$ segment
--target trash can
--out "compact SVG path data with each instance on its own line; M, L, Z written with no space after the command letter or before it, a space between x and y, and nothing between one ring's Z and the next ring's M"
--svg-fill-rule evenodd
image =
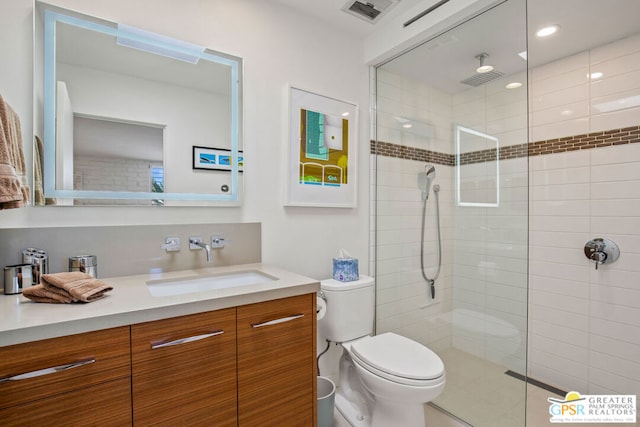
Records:
M335 385L332 380L326 377L318 376L317 379L317 407L318 427L333 427L334 400L335 396Z

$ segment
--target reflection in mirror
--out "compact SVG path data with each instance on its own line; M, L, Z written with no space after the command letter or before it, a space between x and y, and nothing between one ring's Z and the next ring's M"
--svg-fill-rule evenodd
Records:
M42 165L34 155L34 171L42 170L44 194L59 205L118 204L184 206L235 204L240 200L238 154L241 149L241 59L149 32L76 13L38 2L36 40L42 41L42 47L36 46L36 52L42 52L42 85L36 84L36 105L42 105L43 113L35 112L36 124L35 134L43 137L44 151ZM231 151L231 159L236 159L227 170L193 168L192 153L194 146Z
M455 153L456 165L456 201L459 206L474 206L495 207L499 206L499 142L497 138L472 129L456 125L455 130L455 137L456 149Z
M149 192L164 193L163 127L150 124L126 123L75 115L73 121L74 130L73 163L73 189L84 191ZM103 200L79 199L75 204L104 204ZM141 200L114 200L114 204L140 204ZM153 199L149 202L154 205L163 205L163 199Z

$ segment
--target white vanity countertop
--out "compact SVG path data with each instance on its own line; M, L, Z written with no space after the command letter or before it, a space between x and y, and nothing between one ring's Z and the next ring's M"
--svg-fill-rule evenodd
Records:
M14 295L0 295L0 347L32 341L121 326L231 307L320 291L319 281L281 269L257 263L250 264L138 275L100 279L113 286L113 290L107 293L105 297L90 303L53 304L47 303L35 303L20 294ZM218 275L246 271L256 271L278 279L262 283L194 293L159 297L152 296L147 286L147 281L162 279L173 279L211 275Z

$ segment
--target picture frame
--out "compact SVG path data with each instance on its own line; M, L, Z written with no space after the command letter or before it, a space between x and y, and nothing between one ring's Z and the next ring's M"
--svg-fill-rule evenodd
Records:
M322 95L295 87L289 85L289 137L287 145L287 158L284 197L284 206L354 208L357 204L357 152L358 108L357 104Z
M192 146L192 169L205 170L231 171L231 149L226 149L200 146ZM243 172L243 151L238 151L239 162L238 167L238 172Z

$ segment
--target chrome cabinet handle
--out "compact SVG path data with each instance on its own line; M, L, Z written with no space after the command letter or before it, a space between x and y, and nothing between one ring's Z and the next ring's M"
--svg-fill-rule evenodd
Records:
M42 369L25 373L7 377L0 379L0 383L11 381L16 381L28 379L64 371L94 363L96 358L92 358L67 364Z
M166 342L156 343L158 344L151 343L151 348L154 349L166 347L179 345L200 340L219 335L223 334L225 332L222 330L217 330L210 333L189 337Z
M291 316L276 319L264 322L253 324L252 325L253 328L258 328L282 323L290 321L304 317L304 314L299 314Z

